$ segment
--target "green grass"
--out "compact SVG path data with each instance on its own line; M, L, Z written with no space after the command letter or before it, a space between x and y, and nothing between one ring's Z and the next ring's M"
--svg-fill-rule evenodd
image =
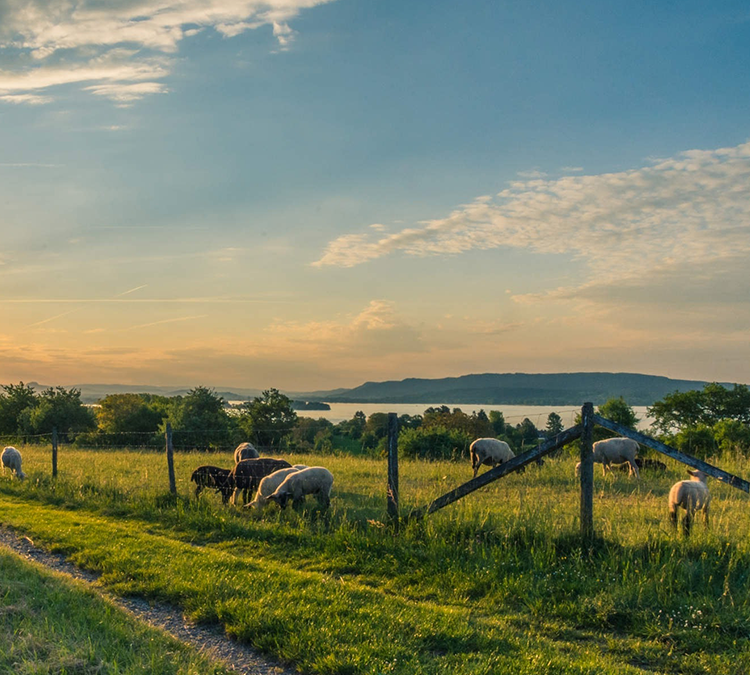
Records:
M663 477L646 476L638 483L621 474L602 479L598 466L595 478L595 525L598 537L591 548L581 548L578 537L578 495L571 458L555 460L497 482L421 522L408 523L397 534L385 524L386 462L361 458L294 456L289 461L328 466L335 475L332 509L323 515L312 505L302 513L270 507L260 518L241 509L221 507L219 495L191 498L190 471L202 463L230 466L230 456L183 454L175 456L178 498L169 497L165 457L155 453L61 451L59 480L50 480L48 449L23 448L26 482L0 480L0 520L71 556L79 564L103 573L102 580L116 592L170 600L197 620L222 624L234 636L309 673L634 673L639 672L737 674L750 672L750 526L746 495L712 480L713 510L710 531L698 523L689 541L671 531L665 515L669 485L687 475L676 465ZM402 511L423 505L472 476L468 464L400 462ZM722 459L715 463L746 478L749 473L746 460Z
M133 619L83 585L24 562L19 556L0 550L0 673L13 673L17 675L67 674L86 675L119 674L194 675L228 673L225 669L216 667L193 650Z

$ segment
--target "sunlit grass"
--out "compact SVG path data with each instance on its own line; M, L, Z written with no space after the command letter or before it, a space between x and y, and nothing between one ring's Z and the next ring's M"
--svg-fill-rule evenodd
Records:
M175 455L178 497L169 498L165 453L60 451L58 481L50 480L48 449L23 448L27 482L1 481L2 519L72 553L78 561L105 573L104 579L118 591L169 599L202 620L220 622L242 639L312 672L350 673L413 672L531 672L543 662L548 672L636 672L645 665L660 672L750 673L750 525L745 494L712 480L713 508L710 530L699 521L688 541L673 531L667 523L667 494L672 483L687 477L684 468L669 460L666 475L646 474L640 482L618 472L605 478L595 466L595 543L582 548L578 534L579 495L572 457L552 459L482 489L422 521L405 522L397 533L386 523L386 461L342 456L293 455L289 462L328 466L335 476L331 510L324 514L313 504L300 513L271 506L260 516L241 508L222 507L218 494L193 498L189 475L201 463L231 466L230 456L193 453ZM401 461L400 470L401 510L405 515L472 477L468 463ZM712 462L745 478L748 474L747 460L726 457Z

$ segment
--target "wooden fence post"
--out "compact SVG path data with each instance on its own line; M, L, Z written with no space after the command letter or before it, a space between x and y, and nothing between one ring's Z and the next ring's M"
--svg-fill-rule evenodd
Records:
M399 498L398 475L398 449L397 445L398 429L398 418L396 413L388 413L387 440L388 464L388 478L387 509L388 515L395 524L398 525L399 515Z
M581 461L580 470L581 494L580 503L580 518L581 536L584 541L590 541L593 537L594 532L593 521L593 456L592 452L593 440L593 406L592 402L586 402L582 409L582 426L580 460Z
M172 432L171 423L167 422L166 427L166 451L168 467L170 492L176 495L176 485L174 468L173 457Z
M58 471L57 469L58 449L58 435L57 428L53 426L52 435L52 477L56 479Z

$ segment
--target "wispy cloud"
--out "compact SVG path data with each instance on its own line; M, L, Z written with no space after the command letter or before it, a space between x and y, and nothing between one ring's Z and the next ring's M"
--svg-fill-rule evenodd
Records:
M546 254L565 254L585 265L590 279L599 283L635 279L656 269L685 269L692 265L708 266L723 261L748 258L750 246L750 142L736 147L689 151L642 168L618 173L516 181L494 197L482 197L458 208L445 218L421 222L414 226L386 235L373 231L345 234L331 242L314 266L351 267L396 253L417 256L459 254L478 249L515 248Z
M281 51L288 49L295 36L289 23L304 10L333 0L121 0L116 3L101 3L94 0L29 0L24 2L11 2L0 9L0 51L12 65L0 71L0 99L10 103L41 104L52 100L45 90L63 84L93 83L85 89L94 94L107 97L122 105L128 105L149 94L166 92L162 79L169 73L182 41L204 30L211 29L228 38L265 26L271 28Z
M115 296L117 298L125 296L147 287L148 287L148 284L144 284L142 285L141 285L126 291Z
M79 310L78 309L74 309L56 315L34 323L27 325L26 328L29 328L43 325L51 322L55 320L71 314Z
M193 316L189 316L167 319L157 321L148 323L131 326L125 330L133 330L146 328L171 323L202 319L207 317L209 315L195 315Z

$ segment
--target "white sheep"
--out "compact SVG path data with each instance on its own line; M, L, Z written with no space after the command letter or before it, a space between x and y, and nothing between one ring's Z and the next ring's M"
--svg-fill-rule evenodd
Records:
M269 495L268 499L275 502L283 509L291 497L294 508L298 507L304 502L306 495L315 494L321 506L327 508L330 504L330 494L334 478L329 470L323 467L316 466L303 469L289 474L279 486L273 494Z
M610 465L614 465L626 463L629 465L629 476L635 473L636 477L639 478L639 470L636 462L636 458L638 450L638 443L630 438L622 437L616 437L595 442L593 445L593 462L602 464L603 476L605 476L610 469ZM575 469L576 478L580 475L581 462L578 462Z
M247 504L245 504L245 508L249 508L262 509L268 503L270 495L272 495L285 479L290 474L300 470L308 468L306 465L297 464L290 468L280 469L269 475L264 477L260 482L255 499Z
M481 465L486 464L493 466L504 463L515 457L514 453L506 442L493 438L481 438L473 441L470 446L470 454L472 462L473 474L475 478Z
M14 472L20 480L26 479L26 475L22 470L22 460L21 453L13 446L6 446L3 451L0 460L2 464L4 473L7 466L11 471L11 476Z
M249 442L243 442L237 446L234 452L234 459L236 465L241 460L259 458L259 451Z
M683 529L685 536L689 535L693 518L696 511L702 510L704 514L706 527L709 525L709 514L710 494L706 482L707 474L702 471L687 469L692 478L675 483L669 491L669 515L673 527L677 528L678 508L684 508L686 513L683 523Z

